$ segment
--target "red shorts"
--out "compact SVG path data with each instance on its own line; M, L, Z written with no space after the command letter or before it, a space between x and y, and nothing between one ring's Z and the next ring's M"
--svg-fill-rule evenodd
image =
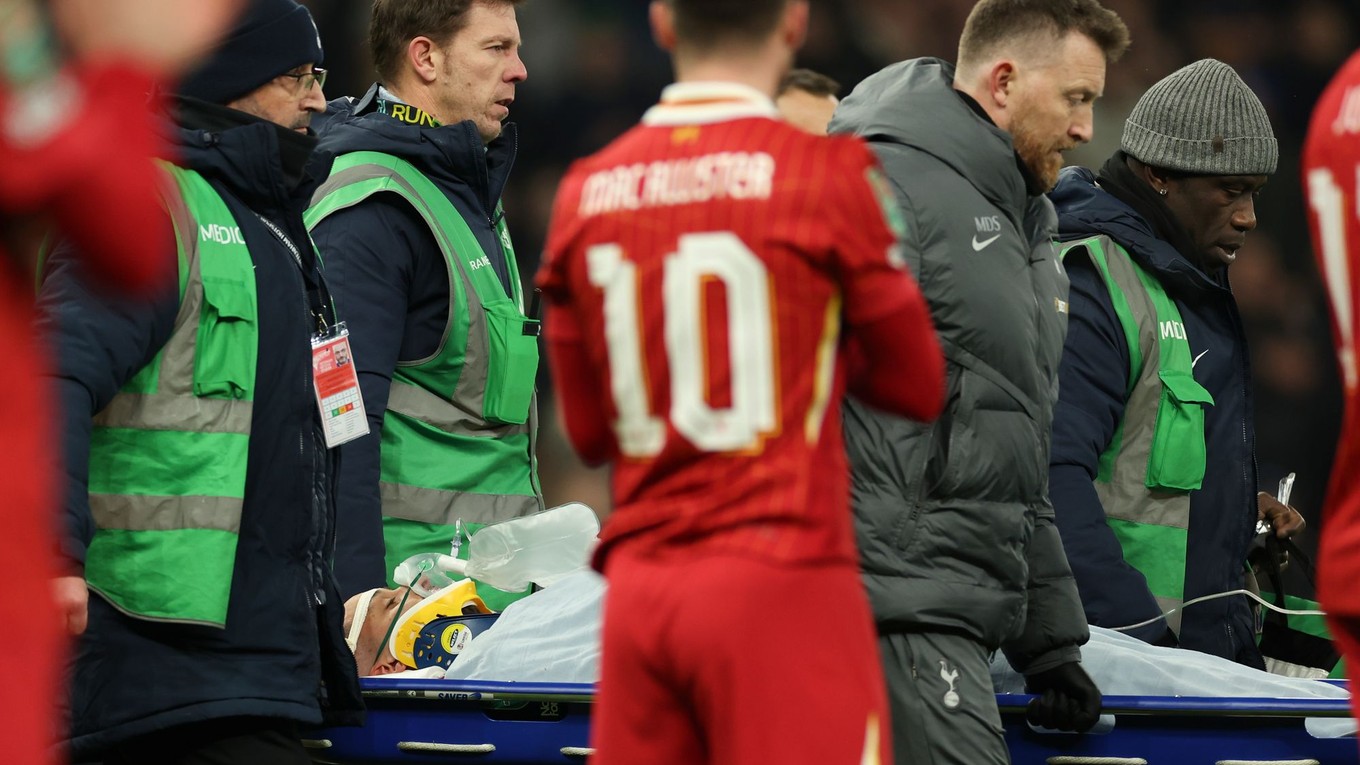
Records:
M593 765L749 765L753 763L852 765L891 763L890 725L875 633L858 571L851 565L782 565L719 554L687 561L649 562L617 551L608 559L600 690L593 714Z

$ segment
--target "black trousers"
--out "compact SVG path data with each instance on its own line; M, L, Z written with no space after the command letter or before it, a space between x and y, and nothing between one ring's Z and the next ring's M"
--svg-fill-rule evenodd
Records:
M311 765L312 761L301 744L296 724L290 721L268 718L239 717L213 720L176 727L123 743L104 758L104 765Z

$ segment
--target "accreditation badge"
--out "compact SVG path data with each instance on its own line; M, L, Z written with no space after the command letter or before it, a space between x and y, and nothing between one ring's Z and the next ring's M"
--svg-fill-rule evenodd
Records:
M342 322L312 338L312 363L315 394L319 409L327 448L333 448L368 434L369 429L346 324Z

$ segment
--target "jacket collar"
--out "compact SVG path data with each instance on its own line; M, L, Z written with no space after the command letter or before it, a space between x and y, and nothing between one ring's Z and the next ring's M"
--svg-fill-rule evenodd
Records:
M831 124L831 133L851 133L871 142L909 146L932 156L953 169L995 205L1009 214L1019 228L1030 201L1035 198L1019 168L1011 136L971 107L953 86L955 66L939 59L923 58L900 62L883 69L861 82L841 103Z
M1215 278L1203 272L1165 240L1158 237L1150 224L1131 207L1101 187L1095 174L1087 168L1069 166L1061 172L1058 184L1050 194L1059 215L1059 238L1068 241L1094 235L1105 235L1121 245L1144 267L1164 277L1168 283L1198 291L1227 289L1226 276Z
M646 112L642 119L642 125L659 127L717 123L735 120L755 118L779 119L779 114L772 100L765 94L746 85L728 82L686 82L672 84L663 90L661 101Z
M249 207L259 212L302 209L314 189L329 171L330 157L316 153L317 140L314 135L302 135L248 114L223 106L178 96L170 104L174 128L170 137L178 145L181 164L221 183Z
M376 83L359 99L338 99L330 104L322 139L322 148L337 154L366 150L388 153L411 162L439 186L464 185L473 190L488 216L492 215L503 193L516 158L518 145L517 126L507 123L500 137L488 145L484 144L472 120L430 128L412 125L379 113L377 107L380 85Z

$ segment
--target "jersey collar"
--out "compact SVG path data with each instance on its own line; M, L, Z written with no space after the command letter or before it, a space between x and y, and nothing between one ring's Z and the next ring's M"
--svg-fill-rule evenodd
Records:
M749 86L728 82L687 82L672 84L663 90L661 102L648 110L643 116L642 123L647 126L678 126L715 123L740 119L757 118L778 119L778 112L772 100L765 94Z

